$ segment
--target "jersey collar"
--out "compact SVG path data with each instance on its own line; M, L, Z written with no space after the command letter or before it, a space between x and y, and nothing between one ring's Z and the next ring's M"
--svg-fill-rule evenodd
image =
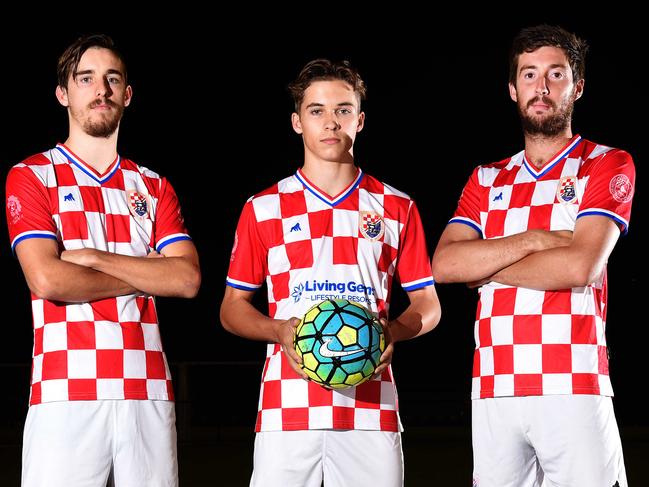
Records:
M75 166L89 177L101 184L109 181L119 168L121 163L121 158L118 153L115 159L102 175L101 174L75 154L67 147L64 144L60 143L55 148L66 157L69 163Z
M304 174L301 169L298 169L295 175L297 179L301 182L306 189L319 199L330 206L335 207L347 198L350 194L354 192L359 185L364 175L363 171L359 168L357 168L357 174L353 181L341 192L337 195L332 197L312 183Z
M552 158L539 169L528 161L525 152L523 155L523 164L527 170L535 179L539 179L547 173L557 164L569 155L577 146L582 140L581 136L577 134L572 138L570 142L565 146Z

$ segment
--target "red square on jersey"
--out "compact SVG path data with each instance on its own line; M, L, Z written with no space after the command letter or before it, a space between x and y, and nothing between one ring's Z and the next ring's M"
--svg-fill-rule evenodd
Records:
M514 184L512 188L509 207L512 208L521 208L526 207L531 205L531 201L534 191L536 184L535 182L530 182L528 183L522 183Z
M273 288L272 290L274 299L277 301L288 298L290 294L289 291L290 272L285 272L277 274L270 276Z
M311 238L314 239L333 235L333 214L331 210L315 211L308 214Z
M513 340L514 344L536 344L541 343L542 334L541 315L515 315L513 318Z
M84 210L92 212L105 213L105 209L101 187L79 186L79 189L83 203Z
M570 344L544 344L542 347L542 369L543 373L572 373L572 349Z
M280 199L280 210L282 218L288 218L307 213L306 201L303 190L291 193L282 193Z
M583 393L590 394L599 394L599 383L597 374L579 373L572 373L573 393L576 394Z
M63 212L59 214L61 219L62 235L64 240L78 240L76 239L84 240L88 239L88 225L85 213L82 211L72 211L70 212Z
M540 229L550 231L551 217L553 205L539 205L537 206L531 206L529 212L529 228Z
M358 244L358 238L354 237L341 237L333 237L333 264L357 264L358 262L357 256Z
M505 288L503 289L494 289L493 295L492 316L507 316L514 315L515 302L517 290L516 288Z
M281 407L281 380L273 380L271 381L265 381L263 386L262 407L263 410L279 408Z
M65 322L67 318L67 306L63 303L53 302L46 300L42 301L43 306L43 310L44 324Z
M68 371L67 370L67 351L59 351L47 352L43 354L42 375L42 380L59 379L63 379L67 378Z
M487 347L492 345L491 325L491 321L490 317L485 319L480 319L477 324L478 329L479 345L481 347Z
M158 323L157 315L155 307L152 298L148 297L140 296L137 299L137 305L140 312L140 323Z
M97 358L96 362L97 372L97 378L124 378L124 367L123 350L97 350Z
M384 217L390 219L399 221L399 215L408 214L408 210L410 205L410 200L399 196L386 194L384 197Z
M117 300L114 298L109 298L105 299L91 302L90 304L93 310L94 319L97 321L106 321L117 322L119 321L118 317Z
M571 300L572 290L562 290L560 291L545 292L542 308L542 314L571 314Z
M56 182L58 186L77 186L78 184L75 177L74 172L70 164L55 164L54 167L56 174Z
M497 374L511 374L514 372L513 365L513 345L498 345L493 347L494 373Z
M124 393L125 399L142 400L147 399L146 379L124 379Z
M291 242L285 245L287 256L291 266L291 269L310 268L313 264L313 253L311 240L301 240L303 241Z
M343 426L348 424L351 429L354 422L354 413L355 409L351 407L333 406L333 419L334 425L339 425Z
M522 391L527 394L539 394L542 390L543 383L541 374L516 374L514 377L514 389L517 391Z
M34 344L33 357L37 356L43 353L43 339L44 329L45 328L42 327L34 329Z
M94 322L82 321L84 322L69 322L66 324L67 332L67 345L68 349L83 349L90 350L96 348L95 335L95 329Z
M589 315L574 315L570 318L572 319L571 328L571 342L575 344L597 344L597 333L595 316Z
M272 219L258 222L258 228L259 234L265 245L270 248L283 244L283 232L282 221L279 219Z
M120 324L122 331L124 349L141 350L145 349L144 337L142 327L139 322L121 322ZM148 366L148 359L147 361L147 368Z
M282 408L282 414L283 430L299 430L306 429L308 423L309 415L309 411L306 407L304 408Z
M107 242L115 242L126 243L131 242L130 221L132 216L128 215L106 214L106 222Z
M491 210L488 214L486 223L484 233L487 238L499 237L504 235L504 225L505 219L507 215L507 210Z
M68 394L71 399L82 398L85 400L97 400L97 388L96 379L68 379Z
M146 351L146 373L148 379L166 379L166 369L164 361L164 357L162 352L154 351Z
M332 392L312 381L308 381L308 399L310 407L321 406L332 406Z
M381 401L381 381L372 380L363 384L362 384L356 388L356 407L375 409L379 409Z

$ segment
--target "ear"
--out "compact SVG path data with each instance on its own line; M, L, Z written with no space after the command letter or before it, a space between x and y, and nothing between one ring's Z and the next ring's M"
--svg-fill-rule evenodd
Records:
M131 86L130 85L126 88L124 96L124 106L127 107L129 106L133 95Z
M56 97L59 102L62 106L67 107L69 106L68 98L67 89L57 85L55 92Z
M293 129L296 133L301 134L303 133L302 127L299 115L298 114L294 112L291 116L291 121Z
M515 85L513 83L509 83L509 90L510 98L515 102L517 102L517 93Z
M583 94L584 87L585 81L583 78L576 83L574 90L574 99L575 101L579 99Z
M363 129L364 125L365 117L365 113L363 112L362 111L359 115L358 119L358 123L356 131L357 133L361 131Z

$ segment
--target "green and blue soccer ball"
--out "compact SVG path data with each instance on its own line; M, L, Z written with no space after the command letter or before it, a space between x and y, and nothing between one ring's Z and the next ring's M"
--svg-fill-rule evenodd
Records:
M309 378L327 388L342 389L358 385L370 379L374 373L385 347L385 338L381 324L366 307L344 299L334 299L324 301L310 308L296 328L294 344L297 353L302 359L302 368Z

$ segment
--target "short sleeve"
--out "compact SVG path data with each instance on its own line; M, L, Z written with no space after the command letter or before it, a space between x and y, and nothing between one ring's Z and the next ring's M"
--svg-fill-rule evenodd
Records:
M244 206L236 230L227 279L227 284L238 289L253 291L261 287L267 274L268 249L259 234L257 220L251 199Z
M452 218L448 223L462 223L474 228L482 237L483 231L481 226L480 211L480 185L478 176L479 166L473 172L465 186L460 197L457 208Z
M184 222L180 205L179 200L172 186L166 178L161 178L161 189L156 211L155 230L155 245L156 251L160 252L163 248L172 243L183 240L192 240L187 232Z
M416 205L413 201L410 206L405 224L401 231L400 242L399 257L396 270L398 278L405 291L412 291L435 283L432 276L431 265L420 215Z

